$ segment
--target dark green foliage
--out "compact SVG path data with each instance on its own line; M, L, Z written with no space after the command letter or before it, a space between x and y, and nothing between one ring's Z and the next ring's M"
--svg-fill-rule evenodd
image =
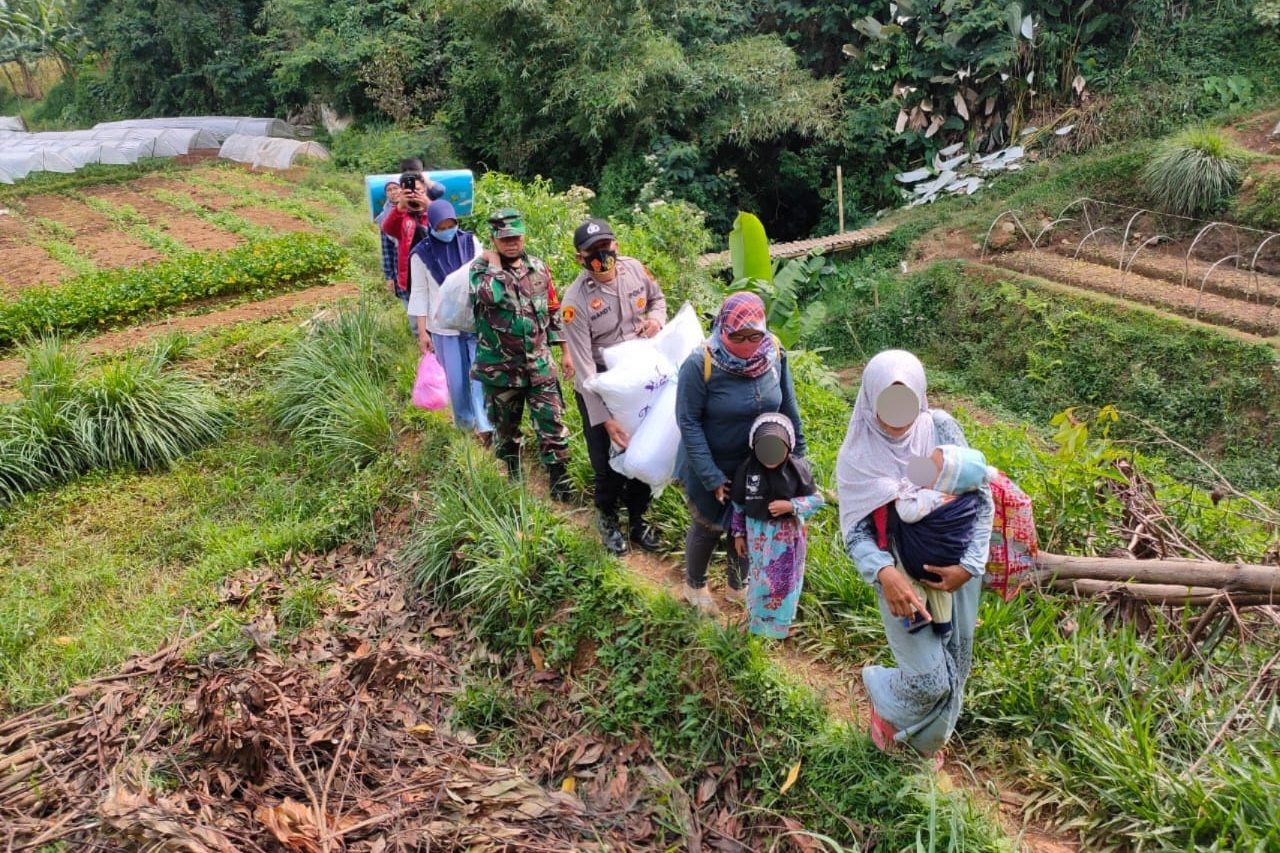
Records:
M851 337L867 355L888 347L903 347L917 353L932 368L955 372L970 393L986 393L1012 412L1042 418L1078 404L1111 405L1146 419L1177 440L1222 461L1222 471L1240 487L1260 487L1280 476L1280 446L1274 440L1274 413L1280 410L1280 370L1274 350L1148 314L1040 289L1026 282L986 281L967 274L963 265L936 265L921 273L898 281L882 278L879 308L868 302L849 307L843 318ZM1113 435L1150 438L1133 423L1120 422Z
M0 306L0 345L11 344L29 335L99 328L135 319L168 308L208 298L259 289L268 290L301 286L327 281L347 266L347 252L330 237L299 232L289 235L252 242L225 252L192 253L179 259L121 269L106 270L72 278L53 288L28 288L14 301Z
M309 0L268 0L257 20L258 48L270 78L268 86L278 110L294 110L319 102L362 117L385 116L405 127L418 128L427 124L443 96L444 72L442 49L448 40L448 20L435 8L400 0L375 0L358 3L316 3Z
M81 69L75 76L65 77L51 88L44 99L32 113L32 122L37 125L49 125L61 127L87 127L116 117L108 102L108 78L94 66Z
M111 60L102 92L109 108L121 117L205 114L272 115L276 109L267 87L269 69L260 60L251 28L264 6L263 0L232 0L216 3L202 3L189 0L135 0L123 3L112 0L85 0L80 5L78 20L90 41Z
M688 199L711 211L713 223L733 218L725 194L732 185L751 182L740 170L751 162L762 172L773 167L773 143L821 138L835 124L835 81L814 79L797 66L794 56L777 37L753 34L741 9L713 0L686 4L657 0L629 0L601 16L598 5L575 0L557 5L555 15L536 4L516 2L446 4L456 23L450 92L443 109L465 158L525 178L541 173L559 184L597 185L602 169L617 157L604 207L611 208L654 178L653 196Z

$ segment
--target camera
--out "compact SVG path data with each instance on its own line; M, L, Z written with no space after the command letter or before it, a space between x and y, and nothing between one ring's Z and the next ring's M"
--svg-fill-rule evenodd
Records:
M406 173L401 175L399 182L401 187L404 192L413 192L417 191L421 188L422 180L421 176L415 173ZM406 201L409 209L415 212L420 212L425 209L425 204L422 200L415 198L408 198Z

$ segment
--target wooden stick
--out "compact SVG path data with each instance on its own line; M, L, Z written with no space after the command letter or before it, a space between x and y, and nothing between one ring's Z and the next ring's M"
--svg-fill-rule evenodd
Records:
M1042 578L1081 579L1173 585L1258 594L1272 596L1276 603L1280 603L1280 567L1236 563L1232 564L1184 559L1135 560L1098 557L1073 557L1041 552L1036 557L1035 564Z
M1132 583L1085 578L1073 579L1059 579L1047 580L1047 585L1054 589L1084 596L1101 596L1118 594L1133 599L1176 606L1204 606L1220 599L1229 599L1239 606L1252 606L1269 604L1274 601L1269 595L1254 593L1236 593L1214 588Z
M838 165L836 167L838 206L839 233L843 234L845 230L844 212L843 195L842 166Z

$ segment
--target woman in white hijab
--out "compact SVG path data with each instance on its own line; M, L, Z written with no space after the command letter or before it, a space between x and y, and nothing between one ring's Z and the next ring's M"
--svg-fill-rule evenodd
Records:
M904 569L898 564L876 518L879 510L897 498L911 459L929 454L939 444L967 445L961 428L947 412L928 409L924 368L915 356L899 349L880 352L866 365L848 430L836 462L843 539L846 550L863 579L875 587L887 639L897 667L867 666L861 672L871 705L871 737L879 748L886 751L903 742L941 766L942 750L954 730L961 708L964 686L972 665L973 640L981 583L987 559L993 511L989 488L981 487L982 501L970 543L959 565L927 567L943 579L925 584L954 593L954 633L944 638L931 631L909 632L905 623L916 613L927 613L926 602L913 591Z

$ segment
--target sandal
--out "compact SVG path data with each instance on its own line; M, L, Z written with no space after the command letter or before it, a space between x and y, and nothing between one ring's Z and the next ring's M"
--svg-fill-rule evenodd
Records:
M892 751L896 745L897 729L880 717L872 705L870 709L870 737L877 749L886 753Z

